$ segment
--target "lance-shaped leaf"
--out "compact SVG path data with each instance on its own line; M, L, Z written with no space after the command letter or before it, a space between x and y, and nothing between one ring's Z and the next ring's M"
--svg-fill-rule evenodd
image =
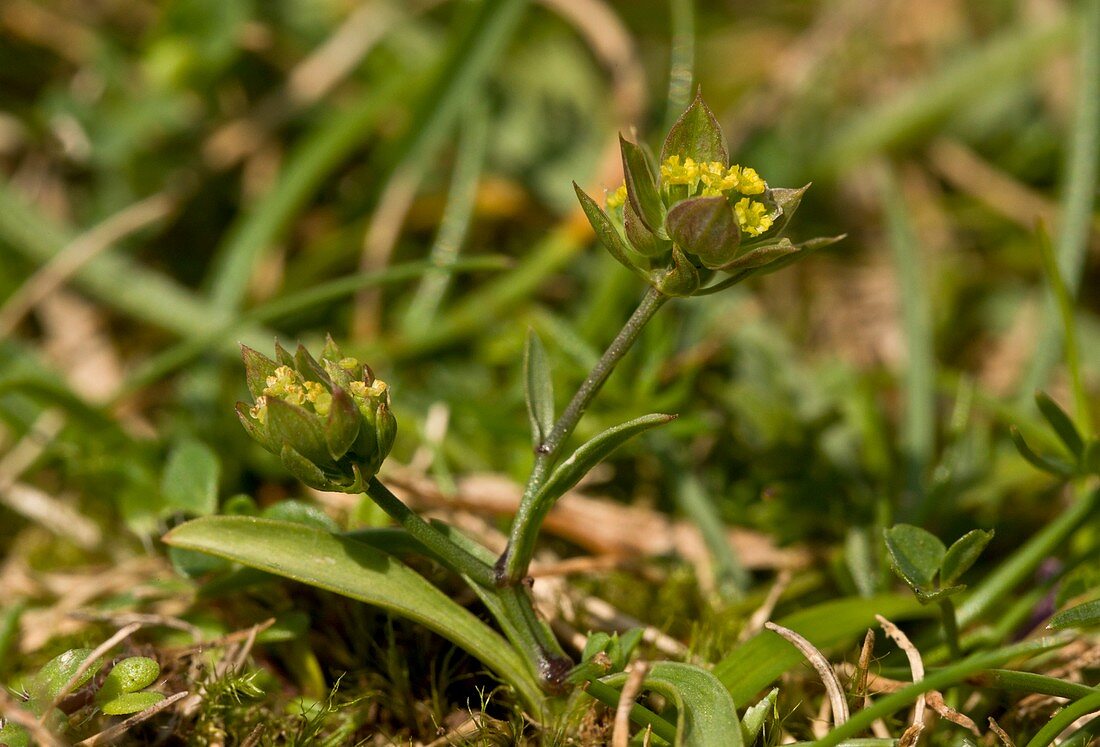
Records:
M1048 627L1055 629L1091 627L1100 625L1100 600L1095 600L1071 607L1056 614L1052 617Z
M334 460L338 460L345 455L355 442L360 429L361 419L359 411L351 397L343 388L336 386L331 391L332 398L324 429L324 434L329 453Z
M276 397L267 397L266 429L268 441L280 448L285 444L289 444L304 457L318 464L328 463L331 459L319 416L309 412L303 408Z
M247 346L242 344L241 349L242 358L246 371L246 385L253 398L258 398L263 395L268 377L273 376L278 364L263 354Z
M554 420L554 400L552 380L545 350L537 334L533 329L529 329L525 348L524 365L526 402L532 430L532 443L537 450L546 440L553 428Z
M1027 443L1016 426L1010 426L1010 435L1014 445L1022 457L1039 470L1064 478L1072 477L1075 472L1073 466L1060 459L1042 456L1033 451Z
M694 265L677 246L673 245L671 256L672 263L667 270L659 270L654 272L654 286L667 296L686 297L695 293L701 285L701 280L698 269Z
M946 548L936 536L919 527L906 524L898 524L884 531L886 545L892 560L892 565L897 574L912 588L930 591L934 580L946 553Z
M667 238L664 228L665 207L659 195L655 179L644 151L637 145L626 140L620 136L620 145L628 199L646 227L660 238Z
M373 605L393 614L418 622L477 657L500 677L513 686L532 713L539 714L542 697L537 684L520 654L497 633L418 574L392 556L354 540L300 524L247 517L214 516L186 523L172 530L163 540L169 545L207 553Z
M957 540L948 549L941 563L940 580L941 586L953 586L969 568L974 564L994 535L993 531L977 529L969 532Z
M597 238L604 247L616 260L636 274L642 275L632 258L632 251L607 215L590 196L586 193L574 181L573 185L581 206Z
M695 99L670 130L663 144L659 162L664 163L669 157L678 155L682 159L691 158L700 163L717 161L728 167L729 159L722 131L717 120L698 92Z
M624 230L629 246L644 257L654 258L662 255L669 250L669 242L659 238L646 227L629 201L623 205L623 214Z
M757 247L728 262L718 269L729 272L759 268L792 254L796 254L801 250L789 241L789 239L783 238L777 242Z
M657 413L640 417L605 430L581 446L555 468L540 491L538 500L552 502L571 488L594 467L620 446L633 437L645 431L672 421L676 419L677 415Z
M695 665L666 661L653 663L645 679L645 688L659 693L676 705L677 720L676 747L744 747L743 735L734 702L727 690L714 674ZM628 675L624 673L603 678L602 682L620 687L624 684Z
M753 276L769 274L809 255L817 250L846 238L846 234L833 237L820 237L792 245L796 251L780 253L778 257L767 263L754 267L726 270L732 273L730 277L704 288L694 295L708 295L719 292L748 279ZM742 250L747 249L743 243ZM755 247L753 251L757 249L766 247ZM781 240L778 245L784 245Z
M724 196L694 198L682 201L671 208L665 221L670 238L686 252L698 257L703 266L713 270L723 267L735 257L739 246L741 233Z
M1084 451L1085 445L1083 438L1070 417L1050 396L1038 390L1035 394L1035 401L1041 413L1073 456L1080 459Z

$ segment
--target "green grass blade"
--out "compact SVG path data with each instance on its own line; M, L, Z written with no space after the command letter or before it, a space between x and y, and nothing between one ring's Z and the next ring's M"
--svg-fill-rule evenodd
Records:
M740 599L748 589L750 578L738 558L727 536L724 524L716 508L697 478L685 471L676 491L677 504L698 528L710 555L717 589L724 598L733 600Z
M969 656L956 664L940 669L921 680L877 701L872 705L855 713L850 720L834 729L814 744L818 747L833 747L869 728L874 721L887 716L909 705L921 694L933 690L940 690L960 682L981 669L994 667L1021 656L1063 645L1067 641L1059 642L1049 639L1039 639Z
M320 124L293 150L277 184L230 229L218 250L211 271L211 298L218 308L230 310L240 305L257 258L282 235L292 220L327 178L364 140L381 117L391 111L395 99L410 86L403 76L393 76L385 83L372 89L352 106L322 119Z
M542 696L524 661L503 638L416 573L393 557L351 539L295 523L247 517L211 516L188 522L173 529L163 540L171 546L207 553L367 603L421 624L461 647L483 662L505 681L512 685L528 707L538 714Z
M884 165L880 173L880 185L890 243L900 286L900 298L907 355L904 378L906 403L902 428L902 449L906 472L907 501L903 502L903 509L919 521L927 513L925 479L933 454L935 438L935 367L929 291L921 264L919 247L906 204L895 174L889 165Z
M474 210L478 185L486 152L488 139L488 117L484 106L471 104L465 116L447 203L429 257L441 269L424 275L402 319L402 329L407 332L432 325L450 284L451 276L445 269L457 259L468 230Z
M1039 531L1012 555L1001 563L981 582L958 608L958 621L960 626L964 626L978 619L999 602L1012 594L1017 586L1025 580L1043 560L1057 551L1076 530L1087 525L1087 520L1100 502L1100 490L1094 489L1079 495L1071 505Z
M1079 34L1078 81L1074 124L1065 164L1066 183L1064 188L1056 252L1060 278L1064 279L1068 297L1075 297L1080 284L1090 235L1100 164L1100 0L1086 0L1076 28ZM1043 387L1060 354L1062 342L1056 332L1059 320L1054 311L1048 306L1039 345L1021 391L1030 392Z
M1096 711L1100 710L1100 692L1096 692L1069 705L1060 711L1046 723L1040 731L1027 743L1027 747L1046 747L1054 742L1055 738L1063 731L1080 718Z
M198 336L224 323L226 316L176 282L109 248L99 254L74 273L75 284L98 300L138 319L186 337ZM51 220L25 201L10 185L0 182L0 237L21 255L38 264L45 264L76 237L75 233Z
M951 113L972 103L977 92L996 90L1024 75L1034 74L1043 58L1062 51L1071 39L1078 20L1074 14L1069 13L1046 26L1029 23L1004 33L958 59L935 74L879 104L863 108L826 143L812 169L812 173L833 176L850 171L853 165L890 148L911 141L929 130Z
M912 594L888 595L869 598L850 598L827 602L790 614L776 622L801 634L819 649L829 649L855 642L868 628L876 625L875 615L880 614L894 621L934 615L935 610L920 605ZM714 672L730 692L735 702L749 702L756 694L781 675L803 661L802 655L785 640L775 635L759 633L736 648L716 665Z

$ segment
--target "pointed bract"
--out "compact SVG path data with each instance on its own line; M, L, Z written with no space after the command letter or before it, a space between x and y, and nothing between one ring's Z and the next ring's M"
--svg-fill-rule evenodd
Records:
M643 150L637 145L626 140L620 136L620 145L628 200L646 227L660 238L667 238L663 228L665 212L664 204L658 193L655 179L648 160Z
M698 92L693 102L684 112L670 130L663 144L659 162L664 163L668 157L677 155L683 158L691 158L698 162L718 162L724 166L728 166L729 158L723 134L717 120L702 98Z
M278 364L263 354L241 343L241 353L246 372L246 385L251 395L255 398L262 396L268 377L273 376Z
M322 421L316 414L309 412L301 407L274 397L267 397L266 433L270 442L281 449L283 445L290 444L303 456L317 463L327 463L331 461L322 426Z
M361 421L360 413L354 402L345 390L335 386L332 390L332 399L324 430L324 434L330 455L335 461L339 461L353 445L359 432Z

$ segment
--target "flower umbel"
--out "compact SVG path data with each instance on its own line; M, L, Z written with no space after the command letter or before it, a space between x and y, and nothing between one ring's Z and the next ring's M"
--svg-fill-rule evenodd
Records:
M269 451L279 456L285 467L308 485L319 489L360 493L369 479L374 476L391 449L396 432L396 422L389 408L388 387L368 367L342 355L330 338L317 361L300 345L293 356L276 343L276 361L242 345L248 386L256 402L251 406L238 402L238 414L247 432Z

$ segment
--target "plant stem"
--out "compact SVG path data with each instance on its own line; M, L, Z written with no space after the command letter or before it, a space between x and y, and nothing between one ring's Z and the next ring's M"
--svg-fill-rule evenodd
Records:
M938 604L941 612L943 628L948 649L953 659L956 661L962 656L959 640L959 632L957 623L955 606L953 602L950 598L939 600Z
M495 583L492 568L487 564L481 561L432 526L410 509L376 478L371 478L367 486L367 494L376 504L408 532L409 536L424 546L441 562L454 572L467 577L484 586L491 586Z
M534 551L535 541L542 521L535 510L535 500L546 478L560 457L562 449L589 405L619 362L632 346L646 325L669 298L651 286L634 312L594 366L554 425L549 435L536 449L536 459L522 499L512 525L508 546L495 564L498 585L509 585L517 583L525 577Z

